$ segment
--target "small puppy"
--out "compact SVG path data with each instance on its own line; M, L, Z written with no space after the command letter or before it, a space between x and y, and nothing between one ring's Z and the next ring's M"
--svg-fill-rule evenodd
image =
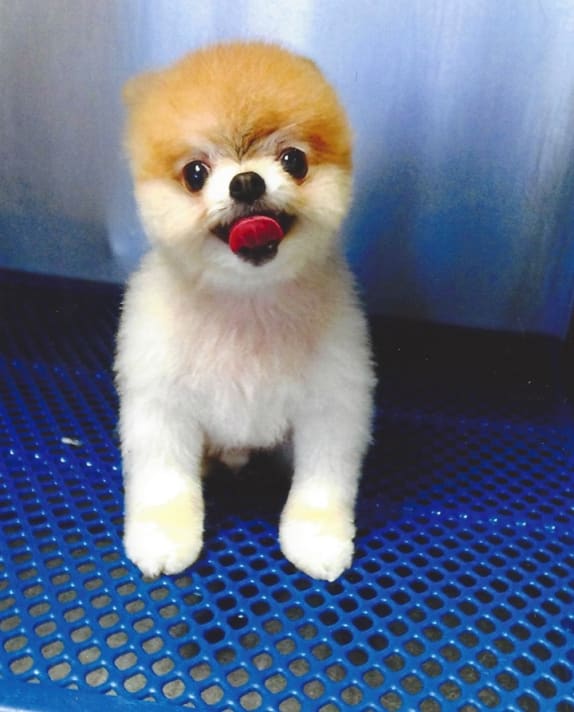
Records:
M353 553L354 505L362 461L370 436L374 378L366 322L358 306L351 277L343 259L338 231L349 207L351 188L351 142L348 122L334 92L311 61L266 43L231 43L194 52L166 70L135 78L125 89L128 108L127 145L135 186L135 195L151 249L128 284L119 331L116 364L126 501L125 544L129 558L148 576L180 572L196 560L202 547L204 516L201 479L206 459L217 458L234 469L246 464L250 452L287 443L293 454L293 483L279 524L281 551L294 565L314 578L333 580L351 563Z

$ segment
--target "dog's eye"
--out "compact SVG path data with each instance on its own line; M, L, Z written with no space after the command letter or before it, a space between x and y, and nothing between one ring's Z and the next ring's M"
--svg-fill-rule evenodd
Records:
M182 178L185 185L190 192L199 192L203 187L209 174L209 168L204 162L197 160L185 165L182 170Z
M295 148L287 148L281 153L280 160L283 169L295 179L303 179L307 175L308 169L308 164L306 155L302 150Z

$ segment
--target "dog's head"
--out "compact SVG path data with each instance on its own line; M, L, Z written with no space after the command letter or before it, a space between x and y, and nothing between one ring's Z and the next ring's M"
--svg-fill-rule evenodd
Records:
M348 122L333 90L312 62L276 46L262 43L235 43L211 47L189 55L167 70L140 76L128 83L125 92L128 109L127 144L141 216L150 240L186 270L213 285L242 287L292 278L314 262L324 260L336 243L338 228L347 211L351 187L351 143Z

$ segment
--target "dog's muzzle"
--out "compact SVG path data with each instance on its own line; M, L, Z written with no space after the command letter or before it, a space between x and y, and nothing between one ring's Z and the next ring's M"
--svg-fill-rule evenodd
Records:
M255 266L263 265L273 259L277 253L281 242L293 224L295 218L285 213L255 213L240 218L228 225L219 225L213 232L228 245L235 255Z

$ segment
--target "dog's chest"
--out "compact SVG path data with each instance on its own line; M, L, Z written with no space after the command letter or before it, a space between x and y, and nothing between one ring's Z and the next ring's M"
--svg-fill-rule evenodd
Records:
M249 305L229 305L229 309L219 313L200 312L193 314L189 321L185 352L183 382L188 392L188 401L209 439L215 446L224 447L236 446L269 447L277 443L287 433L293 413L305 390L305 377L317 344L317 332L308 326L313 320L311 316L306 320L281 311Z
M272 447L284 439L291 426L293 414L300 399L302 387L301 383L288 382L260 383L243 378L237 381L221 380L205 381L193 391L194 414L198 418L210 446L216 449L239 448L265 448Z

